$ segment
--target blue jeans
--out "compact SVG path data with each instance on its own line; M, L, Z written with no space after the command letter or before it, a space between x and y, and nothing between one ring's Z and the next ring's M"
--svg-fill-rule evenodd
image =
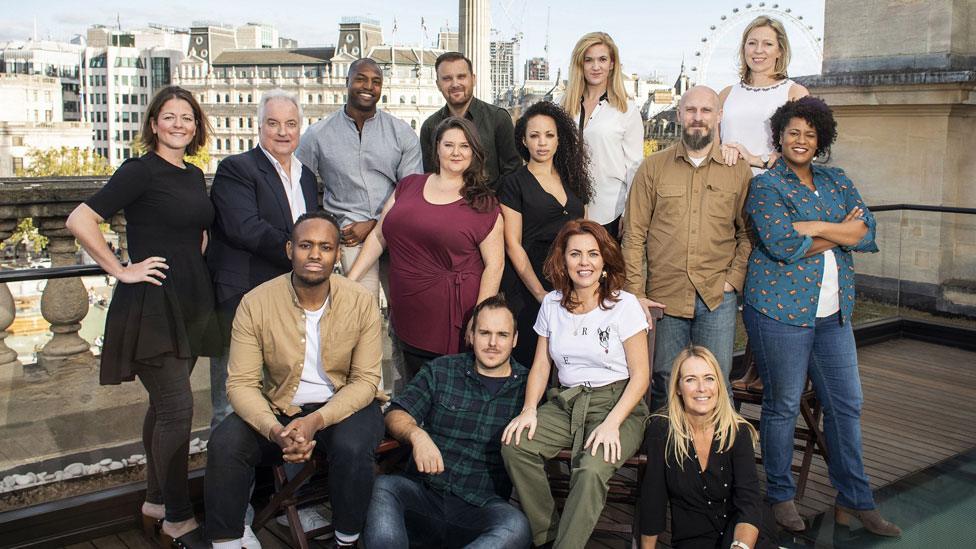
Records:
M861 510L873 509L875 505L863 464L860 419L863 400L858 370L856 347L851 323L841 323L839 313L816 320L815 327L798 327L777 321L761 313L751 306L745 306L743 317L760 376L764 384L760 432L761 449L767 478L767 499L773 504L795 498L795 487L791 469L794 447L794 431L799 410L800 399L808 376L823 407L823 426L829 452L829 478L838 491L837 502L846 507Z
M420 481L400 475L382 475L376 479L362 539L365 549L387 549L415 547L461 547L483 549L517 549L530 547L531 533L528 521L522 512L501 499L496 499L481 507L470 504L451 494L442 495L424 486Z
M226 383L228 375L227 365L228 367L229 348L224 346L220 355L216 356L210 357L210 386L212 409L211 434L217 426L226 417L233 411L226 392Z
M691 344L707 347L715 356L725 379L726 385L731 371L735 332L737 300L735 292L725 292L722 303L712 312L696 294L694 318L683 318L666 315L656 324L655 348L653 360L652 391L652 413L667 404L668 385L673 361L682 350Z

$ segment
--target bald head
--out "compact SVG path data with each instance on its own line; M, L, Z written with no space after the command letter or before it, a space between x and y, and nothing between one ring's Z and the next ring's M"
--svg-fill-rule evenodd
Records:
M693 100L699 103L703 102L712 104L716 110L718 110L719 102L719 96L714 90L707 86L701 85L696 85L685 92L682 96L679 102L679 109L683 106L685 102Z
M721 111L718 93L705 86L696 86L683 93L678 108L678 117L682 127L682 140L689 151L703 155L709 150L714 139L718 124L721 118Z

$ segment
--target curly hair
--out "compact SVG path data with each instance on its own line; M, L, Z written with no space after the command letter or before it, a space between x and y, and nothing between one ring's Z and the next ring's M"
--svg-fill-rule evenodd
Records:
M814 96L806 96L796 100L788 101L777 109L770 119L770 124L774 147L778 152L782 152L781 136L784 130L793 118L802 118L816 130L817 136L817 148L814 156L820 156L827 153L837 137L836 124L832 111L824 101Z
M497 206L497 200L494 194L487 184L487 177L485 173L485 153L476 128L472 123L463 118L451 116L439 123L433 134L434 162L434 173L440 174L440 159L436 151L445 133L452 129L458 129L464 134L471 150L471 162L463 174L463 183L460 193L467 205L477 212L485 213Z
M623 288L625 280L625 266L620 246L602 225L590 220L578 219L565 223L553 242L552 247L543 267L543 275L552 282L554 288L562 293L561 305L569 311L573 311L582 304L575 294L575 289L566 264L565 255L569 239L573 236L588 234L594 237L597 242L604 264L603 272L600 278L598 295L600 309L609 309L613 307L612 303L619 301L619 291Z
M552 119L556 125L558 144L553 159L553 164L564 186L574 193L585 205L593 199L593 191L588 168L589 156L578 128L566 111L556 104L546 101L540 101L529 107L517 121L514 129L516 148L525 162L531 158L525 142L528 121L537 116L546 116Z

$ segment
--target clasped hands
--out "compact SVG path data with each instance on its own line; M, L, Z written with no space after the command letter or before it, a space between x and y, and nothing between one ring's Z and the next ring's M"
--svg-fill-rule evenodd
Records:
M325 426L324 418L316 412L293 420L285 426L276 425L272 429L270 439L282 448L282 457L285 462L292 463L304 463L310 459L316 443L315 434Z

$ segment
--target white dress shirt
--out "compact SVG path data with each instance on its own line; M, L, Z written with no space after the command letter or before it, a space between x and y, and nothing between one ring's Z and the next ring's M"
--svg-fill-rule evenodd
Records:
M583 138L590 156L590 174L593 184L594 196L587 208L587 218L603 225L610 223L622 214L633 178L643 158L643 140L644 130L641 115L633 101L627 100L627 111L622 113L610 104L607 99L601 99L585 124L583 130Z
M294 223L302 214L306 213L306 208L305 201L300 182L302 171L302 165L293 152L291 156L290 167L290 173L286 172L280 162L261 145L259 146L273 166L278 174L284 188Z

